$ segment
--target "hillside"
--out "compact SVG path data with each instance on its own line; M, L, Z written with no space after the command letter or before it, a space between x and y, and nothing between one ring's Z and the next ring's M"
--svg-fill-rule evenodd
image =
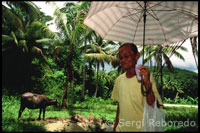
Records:
M163 83L164 97L170 98L174 99L177 96L182 98L185 97L189 96L193 98L199 97L198 96L198 74L192 71L190 71L178 68L174 68L174 69L173 73L170 72L167 67L164 67L163 70ZM156 77L157 74L154 71L153 73L155 81L156 79L158 89L161 95L161 92L160 87L161 83L160 76ZM160 75L159 73L158 75Z

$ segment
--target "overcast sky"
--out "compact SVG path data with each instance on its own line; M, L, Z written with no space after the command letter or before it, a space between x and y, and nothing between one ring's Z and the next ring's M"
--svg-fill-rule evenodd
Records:
M188 70L193 71L197 73L198 73L198 70L196 66L194 58L192 52L191 43L190 45L190 40L187 40L182 46L186 47L188 50L188 52L184 52L180 50L177 50L181 52L185 59L185 61L183 61L174 56L173 56L170 58L174 67L178 67L179 68ZM50 5L45 3L46 2L42 1L44 2L38 1L33 3L37 4L40 7L42 11L48 15L54 16L53 15L54 10L53 6ZM56 29L55 25L51 25L48 27L50 27L52 31L56 31ZM56 1L56 2L59 7L64 5L62 4L66 2L67 1L63 2L60 2ZM111 68L108 65L107 64L107 69ZM198 62L198 59L197 60Z

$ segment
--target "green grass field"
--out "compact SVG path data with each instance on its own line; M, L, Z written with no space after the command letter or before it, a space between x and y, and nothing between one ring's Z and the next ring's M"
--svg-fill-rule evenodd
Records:
M26 108L22 114L22 120L20 121L17 120L18 116L18 112L20 107L20 102L19 97L13 97L3 96L2 99L2 131L9 132L17 132L32 131L43 132L47 130L44 128L44 124L37 124L32 122L33 119L37 119L39 114L39 109L31 110ZM47 107L46 110L45 117L46 119L51 118L57 119L64 118L70 118L72 114L78 114L84 116L89 117L90 113L95 117L113 121L115 120L116 112L116 104L109 100L95 99L87 99L85 102L81 103L77 103L73 105L74 106L67 109L62 109L54 107ZM189 125L178 126L177 124L168 126L166 126L165 130L169 132L180 131L198 131L198 108L173 107L165 107L164 110L166 113L166 122L173 122L177 121L179 122L181 121L186 123L189 119ZM196 124L194 127L194 123Z

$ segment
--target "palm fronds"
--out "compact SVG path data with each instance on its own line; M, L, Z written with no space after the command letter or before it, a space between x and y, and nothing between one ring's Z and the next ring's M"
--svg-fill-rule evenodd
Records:
M20 8L21 12L20 16L22 20L24 16L23 17L24 13L29 14L26 16L28 21L26 22L29 24L39 19L40 14L40 10L33 2L25 1L21 1L17 2L13 1L8 1L7 3L12 10L15 11L19 10Z
M14 31L18 29L24 30L24 27L22 22L19 17L8 8L3 5L2 6L2 22L9 26L11 30L12 28Z
M48 27L37 21L35 22L34 22L30 25L27 27L27 38L37 39L44 38L58 38L56 34L49 29Z
M192 50L194 58L197 68L198 70L198 63L196 57L198 58L198 54L197 41L197 37L192 37L194 38L190 38L191 46L192 46Z

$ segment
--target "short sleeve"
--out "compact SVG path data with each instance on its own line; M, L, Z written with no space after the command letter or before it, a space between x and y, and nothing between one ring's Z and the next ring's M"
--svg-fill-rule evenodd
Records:
M114 85L111 98L112 99L118 102L119 102L119 81L120 83L119 78L117 78Z
M158 92L155 81L152 75L152 73L150 78L152 85L152 89L154 93L154 95L158 101L160 105L163 105L162 100L159 93Z

